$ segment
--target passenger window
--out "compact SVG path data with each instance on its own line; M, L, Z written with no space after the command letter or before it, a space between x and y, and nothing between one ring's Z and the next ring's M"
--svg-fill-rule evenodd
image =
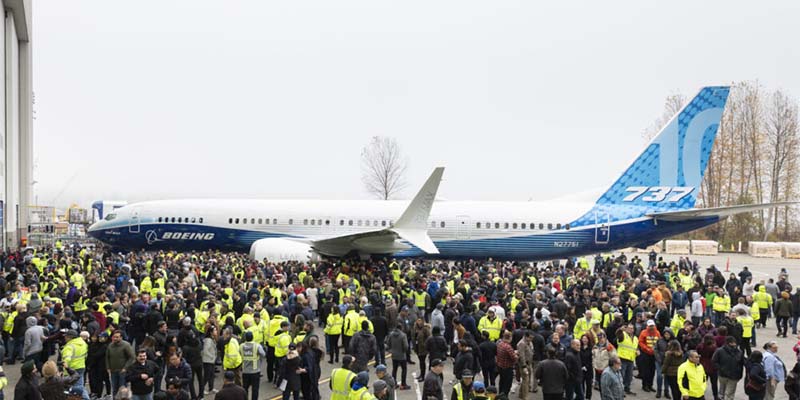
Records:
M293 219L289 219L288 222L289 225L293 225Z
M381 221L381 226L385 227L386 225L386 221L384 220Z
M500 227L500 223L497 223L496 221L495 225L495 229L499 229Z
M357 223L358 226L362 226L362 220L358 220Z
M373 222L373 226L377 227L379 225L377 220L374 220Z
M505 222L507 223L504 223L504 229L509 229L509 223Z
M262 224L263 223L263 219L261 218L258 219L258 224Z
M304 219L303 221L303 225L308 225L308 219Z
M348 226L353 226L353 220L348 220Z
M270 219L268 218L265 219L265 224L270 224Z
M436 227L436 223L435 221L431 221L431 228L435 228Z
M512 227L513 229L517 229L518 228L518 224L517 223L513 223Z
M479 222L476 223L476 228L479 229L481 228L481 223Z
M273 219L272 222L272 224L277 224L277 222L278 224L277 219Z
M542 230L544 229L544 224L542 223L539 224L539 229Z
M562 225L559 223L557 223L556 228L557 229L561 229Z
M316 224L314 223L317 222L313 219L310 221L312 226Z
M240 221L239 218L236 218L235 220L235 224L239 224Z
M326 226L330 225L330 220L325 220L325 224Z
M369 220L365 220L365 226L369 227L370 226L370 222Z
M231 218L229 218L229 224L233 224L233 219Z
M553 229L553 225L552 223L548 223L547 228L548 230L552 230Z
M255 224L255 218L251 218L251 219L250 223L253 224Z
M203 217L200 217L199 219L199 223L202 224L204 221Z
M247 218L243 218L242 221L243 224L247 224Z
M530 229L533 230L535 229L535 223L530 223Z
M445 228L445 221L441 221L440 224L440 228Z
M344 224L344 220L340 220L340 226L343 226Z
M569 230L570 228L570 224L566 224L565 227L566 230Z
M159 217L158 220L159 223L163 222L162 221L162 217Z
M178 223L182 223L182 217L178 217Z
M316 220L318 221L317 224L321 226L322 224L322 220L320 219Z
M521 223L521 229L524 229L522 230L526 229L526 225L525 223Z
M490 222L486 222L485 225L486 229L491 229L491 224Z

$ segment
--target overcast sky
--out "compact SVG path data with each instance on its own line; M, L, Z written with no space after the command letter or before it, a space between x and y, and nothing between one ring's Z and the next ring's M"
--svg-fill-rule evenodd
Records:
M645 145L640 133L662 113L664 97L677 91L691 96L702 86L757 79L768 89L782 88L795 97L800 96L799 1L691 1L652 2L648 1L329 1L90 1L36 0L33 12L36 192L39 204L87 204L96 199L134 200L194 197L368 198L360 179L360 151L373 135L396 137L409 161L405 199L413 195L435 166L447 167L439 196L452 200L540 200L601 188L612 182Z

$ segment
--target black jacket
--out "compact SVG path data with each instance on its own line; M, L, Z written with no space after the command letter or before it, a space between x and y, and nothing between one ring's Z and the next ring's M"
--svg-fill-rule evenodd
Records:
M489 367L494 366L495 362L496 350L496 343L487 340L480 343L479 347L481 355L481 361L482 365Z
M736 380L742 379L744 362L742 351L735 347L732 347L726 344L726 345L716 350L712 358L713 363L717 369L719 376Z
M462 377L463 369L472 369L474 366L474 359L471 348L466 351L459 351L455 359L453 368L454 374L459 381Z
M582 363L580 353L571 348L566 351L565 362L566 367L569 375L568 382L570 384L577 384L583 382Z
M65 391L75 383L80 378L76 370L68 369L69 377L55 376L45 380L40 385L39 389L43 398L49 400L66 400L67 397Z
M26 378L21 378L14 388L14 400L43 400L40 392L38 378L35 376L30 376Z
M432 360L436 359L445 360L447 356L448 348L447 344L443 336L439 335L435 335L430 337L426 341L425 346L429 356L429 359Z
M564 363L556 359L549 359L541 362L535 372L536 376L544 394L563 394L569 377L569 373Z
M165 376L165 382L169 382L172 378L177 378L180 380L182 387L189 387L192 382L192 371L190 365L183 359L181 359L179 364L177 367L173 367L168 361Z
M383 341L387 336L389 332L388 321L384 316L381 315L373 317L371 321L373 325L373 333L377 341Z
M143 395L153 393L154 385L146 385L146 379L141 378L141 374L146 374L148 378L152 378L155 380L160 372L160 368L154 361L146 360L144 364L141 364L137 361L132 364L127 370L126 379L130 386L132 394Z
M214 400L247 400L247 393L242 387L237 385L233 383L227 383L215 394Z

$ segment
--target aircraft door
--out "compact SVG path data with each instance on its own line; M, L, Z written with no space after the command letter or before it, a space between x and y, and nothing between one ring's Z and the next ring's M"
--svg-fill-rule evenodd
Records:
M140 231L140 220L139 209L135 208L131 210L130 222L129 227L129 233L139 233Z
M595 213L595 222L596 226L595 237L595 244L608 244L610 237L610 231L609 216L607 212L597 211Z
M466 240L471 238L471 221L469 216L462 215L458 217L457 215L456 238L460 240Z

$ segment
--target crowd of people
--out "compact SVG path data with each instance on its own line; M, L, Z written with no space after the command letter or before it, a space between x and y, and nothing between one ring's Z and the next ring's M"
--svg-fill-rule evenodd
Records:
M14 387L15 400L116 398L139 400L198 400L213 393L216 400L257 400L261 385L272 385L287 399L320 400L319 384L327 378L332 400L394 400L397 392L410 389L410 378L420 382L423 400L526 399L541 390L544 400L618 400L635 395L633 379L641 380L640 391L673 400L704 398L708 385L715 400L733 400L740 381L751 400L772 399L782 385L793 400L800 398L799 365L789 370L777 354L778 344L760 331L774 317L779 336L796 335L800 309L800 288L793 292L785 270L775 280L755 280L747 267L727 277L715 266L702 267L686 258L667 263L653 252L645 258L608 255L539 264L481 261L392 260L270 263L234 253L206 252L181 253L173 251L114 253L100 249L70 248L29 250L0 257L0 322L5 365L22 362L20 381ZM321 376L323 363L336 364L329 378ZM7 381L0 369L0 397ZM445 380L444 368L452 368L453 380ZM222 374L224 385L215 388L216 375ZM374 364L375 376L370 386L370 367Z

